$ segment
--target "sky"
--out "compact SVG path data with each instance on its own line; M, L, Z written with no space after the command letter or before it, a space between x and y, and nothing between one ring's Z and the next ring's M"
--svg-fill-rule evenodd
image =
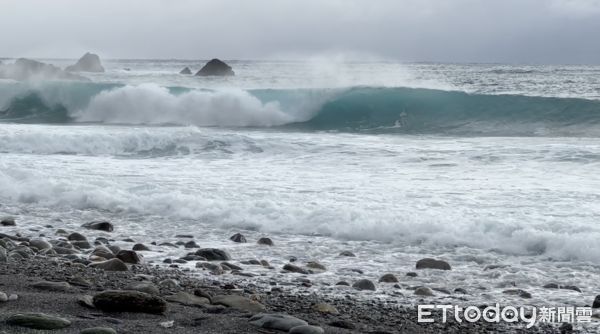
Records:
M324 54L344 55L350 59L368 60L507 63L600 64L600 0L51 0L0 0L0 57L77 58L87 51L95 52L105 58L221 59L295 59Z

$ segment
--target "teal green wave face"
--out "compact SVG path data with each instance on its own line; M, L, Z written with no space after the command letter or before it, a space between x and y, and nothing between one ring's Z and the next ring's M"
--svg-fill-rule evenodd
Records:
M231 126L237 114L249 118L244 126L257 127L273 127L285 130L423 134L528 136L533 135L550 135L595 136L600 133L600 101L574 98L539 97L516 95L493 95L469 94L464 92L414 88L395 88L357 87L345 89L275 89L234 92L172 87L166 89L160 94L169 101L156 101L157 108L138 110L144 97L152 96L154 87L149 87L147 93L142 85L134 90L127 90L125 85L89 83L50 83L33 87L0 85L0 92L9 88L13 90L0 109L0 121L19 123L65 123L78 122L85 118L88 106L101 95L121 90L117 95L119 100L112 101L104 95L105 109L94 108L95 118L90 122L111 123L111 119L98 114L118 107L122 112L138 115L126 118L125 124L172 124L206 126ZM274 123L259 117L272 117L276 114L278 118ZM193 92L202 92L201 97L195 98ZM204 119L211 119L211 124L203 124ZM266 108L270 112L259 113ZM220 117L227 112L227 118ZM155 123L154 117L161 117Z

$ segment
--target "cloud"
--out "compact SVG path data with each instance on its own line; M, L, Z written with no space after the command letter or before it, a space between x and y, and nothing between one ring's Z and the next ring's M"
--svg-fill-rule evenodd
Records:
M76 57L88 50L98 52L106 57L123 58L184 58L193 59L217 57L232 59L255 59L328 53L353 53L407 61L497 62L556 62L560 63L599 62L600 45L593 43L600 28L600 0L376 0L372 1L356 0L200 0L130 0L126 1L110 0L95 1L65 0L1 0L3 9L0 13L0 27L3 56Z

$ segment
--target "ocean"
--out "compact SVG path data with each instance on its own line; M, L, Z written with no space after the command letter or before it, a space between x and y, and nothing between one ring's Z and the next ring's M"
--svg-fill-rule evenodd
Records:
M427 285L448 290L463 288L470 292L469 302L524 302L522 298L502 292L516 286L533 294L526 302L535 305L571 305L592 304L575 290L542 288L549 283L578 286L587 296L597 294L600 269L600 176L600 66L342 62L323 58L306 61L229 61L237 76L221 78L178 75L186 65L195 73L205 62L174 60L103 60L107 72L87 75L89 82L30 82L0 81L0 214L14 216L42 234L53 234L57 228L76 230L85 221L104 219L114 222L116 242L129 237L146 244L176 241L175 235L192 234L201 246L227 249L235 259L266 259L276 268L294 256L301 262L317 260L329 270L311 277L316 290L337 293L336 281L364 278L375 280L384 273L396 273L407 286ZM442 258L453 266L450 272L420 271L418 277L405 277L422 257ZM266 235L274 240L275 247L256 247L255 243L239 244L227 240L235 232L242 232L250 241ZM185 255L187 250L156 247L145 255L147 261ZM361 295L415 301L392 293L394 286L381 284L376 292ZM261 267L252 280L267 285L274 274ZM75 60L42 60L63 67ZM356 258L338 257L344 249L356 253Z

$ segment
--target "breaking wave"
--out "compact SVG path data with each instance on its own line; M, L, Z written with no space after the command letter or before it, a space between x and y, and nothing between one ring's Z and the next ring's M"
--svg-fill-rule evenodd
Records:
M192 89L177 87L162 87L152 84L135 86L89 83L46 83L35 86L19 83L1 83L0 88L0 120L4 122L27 123L92 123L142 125L180 125L242 127L277 127L307 131L324 131L458 135L525 136L600 136L600 101L574 98L558 98L515 95L482 95L453 91L413 88L356 87L344 89L291 89L245 90L237 89L215 90Z

